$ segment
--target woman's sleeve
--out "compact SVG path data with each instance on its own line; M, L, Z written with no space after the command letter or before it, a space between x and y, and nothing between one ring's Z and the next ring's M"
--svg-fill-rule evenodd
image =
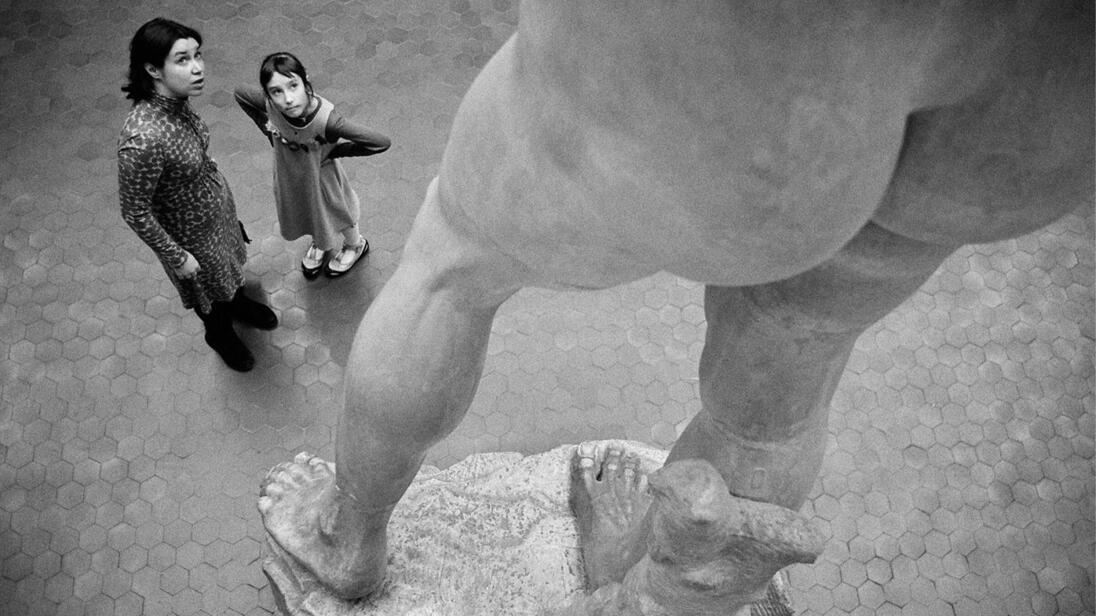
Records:
M367 156L381 153L387 150L391 145L389 138L379 133L371 131L348 121L336 111L332 111L328 119L325 137L329 142L336 143L327 158Z
M154 252L162 262L173 268L181 267L186 261L187 253L163 228L152 213L151 204L164 164L162 153L157 143L151 142L143 135L132 135L123 139L119 146L118 157L118 174L120 205L123 219Z
M265 97L259 88L252 86L238 86L234 91L234 96L237 103L240 107L253 121L259 128L262 133L270 140L272 139L267 124L269 119L266 110Z

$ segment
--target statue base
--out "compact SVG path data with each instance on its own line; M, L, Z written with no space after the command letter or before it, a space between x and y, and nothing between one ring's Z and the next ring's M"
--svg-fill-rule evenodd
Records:
M364 600L349 603L333 596L311 575L271 541L262 567L271 583L279 610L287 616L404 616L445 614L493 616L539 615L564 606L584 593L584 573L575 520L568 507L570 461L575 445L568 445L528 457L517 453L485 453L473 455L444 470L424 465L393 513L388 530L390 550L387 579L381 592ZM662 466L667 453L636 442L622 441L622 445L642 458L644 471L652 472Z
M575 445L568 445L527 457L517 453L487 453L473 455L445 470L423 466L394 511L388 528L389 550L386 582L380 591L366 599L348 602L335 597L314 577L268 537L263 569L270 582L279 611L286 616L405 616L445 614L487 616L617 614L617 601L585 600L583 560L575 520L569 508L570 464ZM779 572L768 586L764 597L735 611L735 616L793 616L785 576ZM667 453L636 442L611 441L639 457L643 472L652 473L663 466ZM619 592L606 587L597 592Z

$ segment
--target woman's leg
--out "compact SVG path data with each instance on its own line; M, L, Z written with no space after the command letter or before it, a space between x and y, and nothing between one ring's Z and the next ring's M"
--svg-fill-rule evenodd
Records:
M244 287L239 287L230 303L232 317L258 329L269 330L276 328L278 323L277 316L268 306L247 296L244 291Z
M232 325L232 306L229 302L213 301L210 313L205 313L195 310L205 325L204 339L211 348L216 351L226 364L234 370L241 372L250 371L254 365L254 357L244 343L237 335Z

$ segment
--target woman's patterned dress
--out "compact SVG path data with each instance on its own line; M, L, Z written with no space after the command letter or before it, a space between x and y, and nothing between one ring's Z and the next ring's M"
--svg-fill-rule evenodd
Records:
M119 193L123 219L156 254L179 293L184 306L209 314L212 301L229 301L244 283L243 268L246 258L245 238L237 216L233 196L227 183L208 154L209 130L184 99L173 99L154 94L151 98L137 102L127 117L121 132L118 149ZM188 280L178 278L173 270L185 262L186 252L190 252L201 266L197 276Z

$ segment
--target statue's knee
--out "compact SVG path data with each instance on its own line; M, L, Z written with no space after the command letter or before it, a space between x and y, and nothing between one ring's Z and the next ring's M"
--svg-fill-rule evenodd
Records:
M495 249L489 240L483 237L456 205L448 202L438 177L428 187L425 199L417 215L405 245L399 268L405 276L415 280L428 293L446 293L454 302L492 308L496 307L523 285L525 268L513 259Z

